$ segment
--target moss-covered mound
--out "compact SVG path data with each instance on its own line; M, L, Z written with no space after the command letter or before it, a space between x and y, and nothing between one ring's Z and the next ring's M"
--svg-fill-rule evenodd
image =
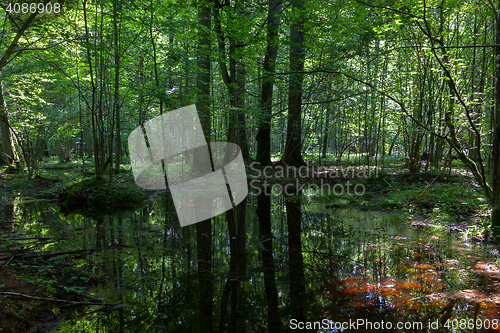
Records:
M59 201L61 205L70 210L87 207L99 207L128 206L132 204L140 202L144 199L144 190L138 187L134 184L126 183L114 183L110 184L106 179L99 179L94 177L79 182L66 187L62 191L59 196Z

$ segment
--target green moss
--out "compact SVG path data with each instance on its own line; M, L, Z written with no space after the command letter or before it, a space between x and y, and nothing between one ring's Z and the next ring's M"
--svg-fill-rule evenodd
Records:
M457 186L457 184L439 183L435 183L422 194L426 187L425 183L420 186L416 187L415 184L409 185L400 185L387 191L387 193L379 198L376 204L377 208L382 209L399 209L410 208L417 209L423 213L432 213L436 211L445 212L451 216L466 215L471 215L478 211L484 202L481 191L474 187Z
M69 209L74 209L84 207L100 207L121 206L128 205L142 201L144 197L144 190L138 187L134 184L126 183L114 183L110 184L106 179L100 179L93 177L75 183L63 189L59 197L60 202Z

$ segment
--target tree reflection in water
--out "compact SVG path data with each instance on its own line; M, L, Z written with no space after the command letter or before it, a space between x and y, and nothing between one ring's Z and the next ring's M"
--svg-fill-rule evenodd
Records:
M70 255L57 259L63 261L69 275L86 278L73 280L69 286L82 286L90 296L126 306L104 311L99 306L88 306L64 321L59 332L209 332L290 332L290 320L346 322L361 318L376 321L426 321L454 319L489 319L500 318L498 304L500 292L492 280L500 280L500 275L485 256L493 249L461 244L447 230L429 226L413 228L405 218L378 212L366 212L350 209L329 209L306 194L293 197L265 196L249 197L234 210L205 222L180 229L172 204L162 197L148 202L142 207L111 214L96 214L87 217L79 213L64 216L52 202L39 201L6 205L3 216L22 222L3 232L11 235L61 237L67 240L38 246L26 244L36 251L58 252L87 249L105 249L80 256ZM22 252L22 243L17 251Z

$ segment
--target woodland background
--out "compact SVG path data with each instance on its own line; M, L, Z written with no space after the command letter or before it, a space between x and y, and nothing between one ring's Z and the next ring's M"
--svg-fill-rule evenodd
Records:
M45 157L57 155L61 162L92 155L96 176L102 179L108 166L110 171L128 163L126 141L131 130L163 112L196 103L208 140L238 142L248 163L252 159L266 166L277 159L288 165L304 165L304 153L321 163L329 158L340 162L345 155L355 154L358 165L379 165L390 155L405 156L408 170L418 172L423 168L443 168L454 155L463 162L491 205L493 225L500 224L500 2L485 1L303 1L219 1L71 1L60 1L61 13L2 13L0 76L2 89L0 95L1 160L8 166L5 171L21 168L34 178Z

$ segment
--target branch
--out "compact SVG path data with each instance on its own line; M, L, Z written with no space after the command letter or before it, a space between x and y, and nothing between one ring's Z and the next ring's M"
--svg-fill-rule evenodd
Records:
M356 2L360 3L372 8L385 9L399 14L406 15L407 15L413 18L419 18L419 16L406 12L401 11L394 8L383 6L379 6L370 4L360 0L356 0Z
M494 44L489 44L485 45L464 45L462 46L458 45L442 46L436 47L425 45L417 45L401 46L388 49L373 56L368 62L369 64L377 58L388 53L396 50L407 49L431 49L429 50L438 49L462 49L475 48L473 49L480 48L492 48L496 47L500 45Z
M363 91L362 93L358 93L346 96L331 99L315 102L303 102L302 105L313 105L329 103L334 102L342 101L353 97L357 97L365 94ZM279 111L278 113L280 113Z
M0 295L6 295L15 296L32 299L47 301L59 302L72 304L75 305L90 305L105 306L109 307L114 306L120 306L126 307L126 305L122 303L112 304L113 303L108 303L86 302L79 302L60 299L57 299L41 297L28 295L14 292L0 292Z
M5 52L0 60L0 71L7 64L8 60L14 51L17 46L19 40L24 33L29 27L30 25L38 14L38 10L37 12L31 14L28 18L23 24L18 31L8 48ZM45 0L42 5L45 5L51 1L49 0Z
M219 17L218 9L219 6L217 6L214 11L215 31L218 42L218 48L220 53L219 58L219 63L221 75L226 86L231 90L231 86L232 80L228 72L227 67L225 60L225 42ZM228 5L228 2L223 4L224 5L220 5L220 9Z
M495 6L492 0L487 0L487 1L489 4L494 14L495 18L496 21L498 19L497 15L498 17L498 11Z
M80 37L69 39L64 40L46 47L25 48L22 48L17 50L12 53L18 55L16 54L26 51L45 50L46 50L50 49L54 47L70 41L81 40L85 40L85 37L81 36L83 37Z
M337 71L321 70L316 70L314 71L304 72L306 73L325 72L333 74L337 74L342 75L352 80L360 83L369 87L381 95L389 99L400 106L401 110L419 126L427 131L432 135L436 136L443 139L446 139L446 136L436 133L428 127L412 116L405 106L404 103L398 100L394 97L390 95L379 89L370 83L354 77L348 74Z
M61 73L66 77L68 78L71 83L77 90L84 101L86 105L89 110L91 109L91 106L88 100L79 85L74 82L73 78L60 67L60 66L53 62L35 54L35 57L40 60L47 63L55 69L59 71Z
M122 245L117 245L115 246L108 247L102 248L96 248L80 250L76 250L59 252L43 253L37 253L22 255L18 255L18 257L27 258L51 257L62 255L73 254L89 254L92 252L96 252L108 249L110 249L122 247L128 247L130 246Z
M450 161L451 163L451 159L447 157L445 161L444 165L441 172L436 176L433 180L424 190L412 203L413 204L415 204L416 201L430 188L441 174L445 171L447 166Z

